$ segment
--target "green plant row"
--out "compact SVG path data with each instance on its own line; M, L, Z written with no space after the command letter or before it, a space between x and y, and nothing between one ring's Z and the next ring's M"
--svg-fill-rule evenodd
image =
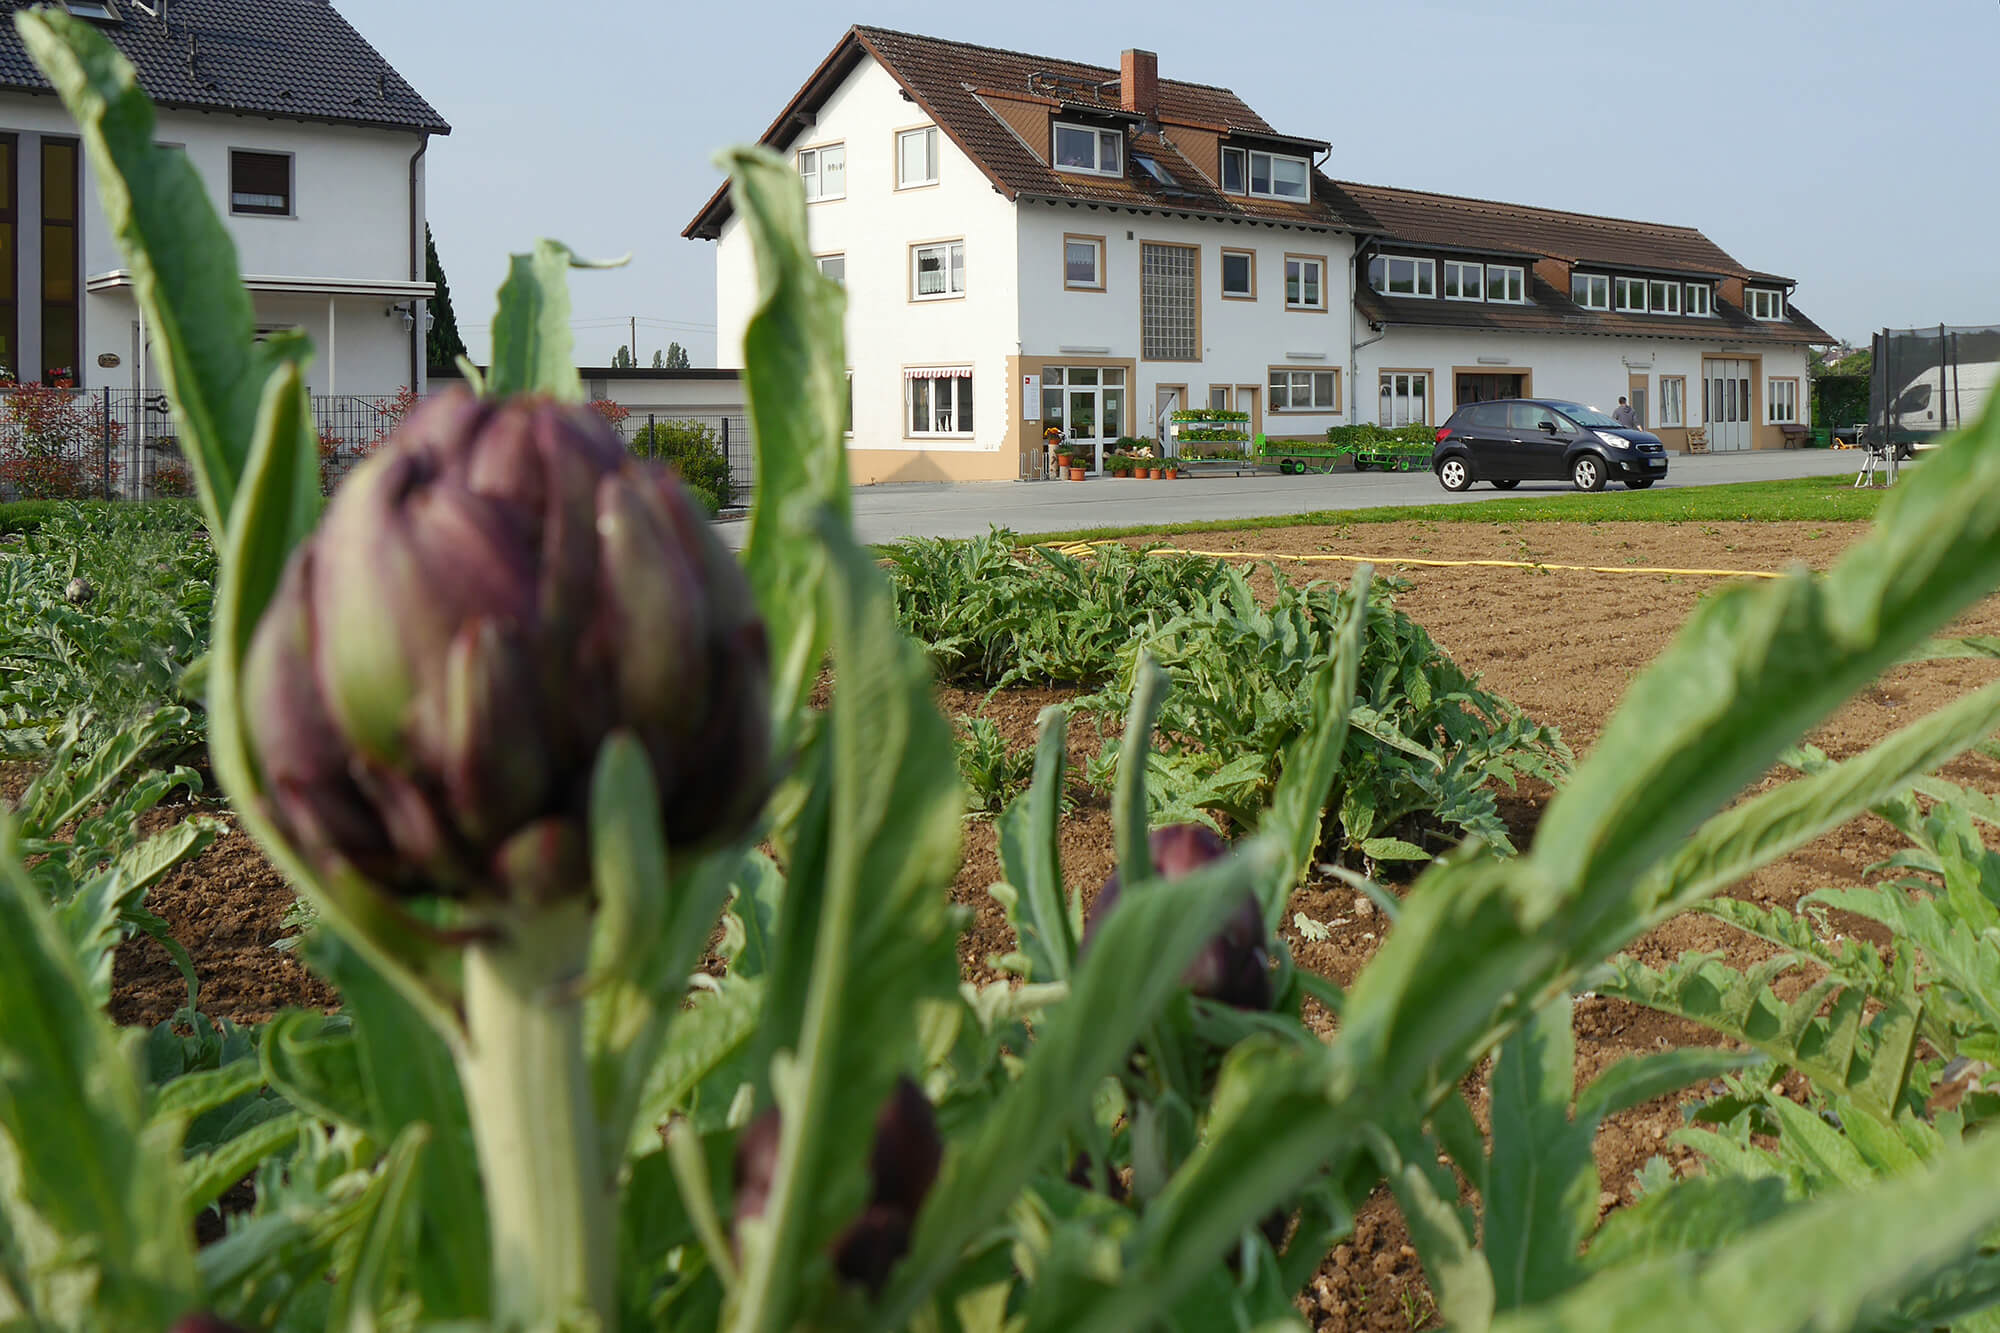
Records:
M1171 419L1177 422L1246 423L1250 420L1249 412L1221 409L1180 409L1173 413Z

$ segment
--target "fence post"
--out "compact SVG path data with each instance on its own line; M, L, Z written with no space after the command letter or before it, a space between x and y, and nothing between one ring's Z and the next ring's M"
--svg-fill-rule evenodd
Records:
M655 459L659 457L658 435L656 428L656 415L649 412L646 439L646 457Z
M723 497L724 502L734 502L737 487L736 472L730 447L730 417L725 413L721 418L721 448L725 458L726 472L729 482L729 494Z
M102 478L103 498L108 502L111 498L111 455L112 451L111 412L111 391L107 384L102 390L101 411Z

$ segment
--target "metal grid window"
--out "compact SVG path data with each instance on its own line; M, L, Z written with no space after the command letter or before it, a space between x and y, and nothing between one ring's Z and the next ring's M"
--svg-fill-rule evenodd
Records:
M1142 355L1149 360L1199 360L1199 313L1196 271L1197 251L1187 246L1144 244L1142 248Z

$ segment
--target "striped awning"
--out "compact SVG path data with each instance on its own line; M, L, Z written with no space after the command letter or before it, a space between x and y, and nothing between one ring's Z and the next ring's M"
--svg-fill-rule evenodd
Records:
M966 366L955 367L927 367L905 368L904 373L906 379L928 379L969 377L973 374L971 368Z

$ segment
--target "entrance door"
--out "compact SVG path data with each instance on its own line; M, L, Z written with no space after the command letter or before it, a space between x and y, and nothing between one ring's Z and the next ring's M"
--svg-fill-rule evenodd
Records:
M1649 378L1644 375L1634 374L1629 376L1629 402L1634 411L1637 426L1642 429L1653 429L1649 411Z
M1708 446L1712 453L1749 450L1751 438L1751 363L1745 360L1725 359L1705 359L1703 363L1705 421L1708 426Z
M1261 407L1262 385L1238 385L1236 391L1236 409L1243 412L1249 417L1245 425L1249 440L1245 447L1246 453L1254 453L1256 440L1261 433L1263 425Z
M1102 470L1105 447L1117 439L1126 428L1127 370L1115 367L1072 367L1050 366L1043 369L1043 422L1061 427L1065 443L1079 455L1089 453L1094 469Z
M1185 391L1184 386L1172 386L1162 385L1156 387L1155 437L1160 454L1164 457L1168 452L1168 444L1173 434L1173 415L1182 409Z

